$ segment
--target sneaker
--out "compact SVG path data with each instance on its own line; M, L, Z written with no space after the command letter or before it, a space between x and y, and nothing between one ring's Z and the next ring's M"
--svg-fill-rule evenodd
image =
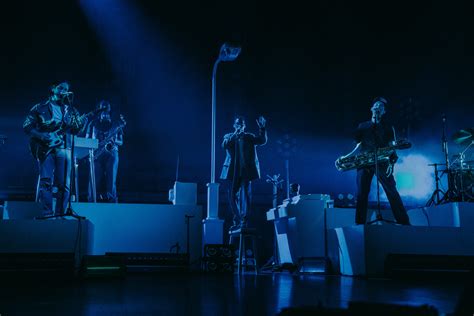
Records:
M239 230L241 228L240 225L236 224L238 225L233 225L229 228L229 232L233 232Z

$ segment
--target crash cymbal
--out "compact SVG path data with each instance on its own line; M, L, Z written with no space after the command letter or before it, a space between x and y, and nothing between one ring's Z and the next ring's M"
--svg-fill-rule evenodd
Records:
M465 128L467 129L462 129L453 134L452 138L455 143L462 145L471 143L474 139L474 128Z

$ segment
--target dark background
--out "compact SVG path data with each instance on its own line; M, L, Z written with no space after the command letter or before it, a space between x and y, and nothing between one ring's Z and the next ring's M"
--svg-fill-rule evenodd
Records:
M340 173L334 167L334 159L352 149L352 132L359 122L369 119L371 100L380 94L389 99L388 115L401 134L413 141L412 151L424 154L433 162L443 162L441 150L442 114L446 113L448 137L459 129L473 126L473 95L474 74L472 8L466 3L451 4L429 1L377 3L362 5L357 1L276 2L272 1L92 1L14 1L0 11L1 48L0 69L0 132L10 137L1 152L0 188L3 199L32 199L37 171L27 149L27 139L20 128L29 107L46 98L51 84L63 80L69 81L75 94L75 105L83 112L89 111L102 99L110 99L116 116L121 112L127 120L125 143L121 151L118 186L120 200L124 202L167 203L168 191L175 179L176 161L180 156L179 181L198 183L199 203L205 204L205 184L209 181L210 161L211 72L221 44L226 41L242 45L242 52L236 62L220 64L218 72L217 125L218 145L223 134L231 130L233 116L239 114L247 117L249 131L256 131L255 119L261 114L268 119L269 143L259 149L263 178L268 174L284 174L284 158L279 140L293 144L290 157L291 181L301 183L303 193L354 193L354 173ZM254 199L259 218L263 220L265 210L271 206L271 185L261 180L254 184ZM217 171L218 176L225 153L218 148ZM450 142L451 153L459 152L462 147Z

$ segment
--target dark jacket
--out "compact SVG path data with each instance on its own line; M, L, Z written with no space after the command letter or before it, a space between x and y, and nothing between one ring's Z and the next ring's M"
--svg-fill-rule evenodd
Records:
M234 133L225 134L222 146L226 151L226 157L221 174L220 179L226 180L234 179L234 176L238 176L239 171L243 171L245 180L251 181L260 178L260 169L258 157L256 151L256 146L266 144L267 140L267 135L266 130L263 128L259 130L259 135L257 136L251 133L244 133L242 136L242 155L244 160L242 165L240 159L240 155L238 151L239 144L235 137L231 138Z
M28 136L30 136L30 148L34 157L39 158L38 156L45 156L51 149L41 141L42 135L56 132L63 136L64 143L63 147L70 148L72 141L72 135L79 132L87 121L87 117L83 117L82 119L73 119L75 118L79 118L79 112L72 106L68 112L69 114L64 118L62 122L53 122L53 113L50 100L37 104L31 108L23 124L23 129ZM41 155L37 154L42 151Z

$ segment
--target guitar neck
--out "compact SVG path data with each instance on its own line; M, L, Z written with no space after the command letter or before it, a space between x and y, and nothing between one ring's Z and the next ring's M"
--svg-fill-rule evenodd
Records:
M94 111L92 111L88 113L84 114L80 116L80 120L88 119L86 120L88 120L94 116L97 112L95 109Z
M112 137L114 137L117 132L122 128L124 127L124 124L120 124L120 125L116 127L110 132L108 134L101 143L105 143L109 141Z

